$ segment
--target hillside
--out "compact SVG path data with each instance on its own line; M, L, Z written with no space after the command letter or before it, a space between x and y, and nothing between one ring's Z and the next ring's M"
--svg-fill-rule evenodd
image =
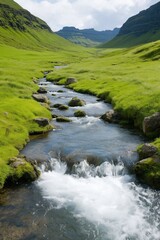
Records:
M116 28L113 30L97 31L93 29L85 29L81 30L77 28L73 27L64 27L63 29L55 33L64 38L69 40L74 43L79 44L86 47L92 47L97 45L101 43L110 41L112 39L118 34L119 30L120 29Z
M85 52L83 48L79 46L79 47L53 33L46 23L22 8L12 0L0 0L0 51L1 55L0 62L0 130L0 189L5 184L6 179L14 173L14 169L8 165L10 158L17 156L29 139L29 134L33 132L44 132L50 130L50 126L43 128L37 125L34 120L36 118L46 118L51 119L51 113L43 106L39 103L33 100L32 95L33 93L37 92L38 86L34 83L38 78L43 77L43 71L52 70L55 65L68 64L71 62L81 61L82 57L90 56L91 52ZM19 170L19 177L23 174L22 169ZM28 169L23 169L25 172Z
M34 16L29 12L18 5L18 4L11 0L0 0L0 43L3 43L20 48L29 49L39 50L50 49L62 49L73 47L73 44L66 40L58 36L57 34L53 33L49 26L42 20Z
M124 24L120 30L119 34L112 40L110 42L106 43L100 47L130 47L132 46L141 44L155 41L160 39L160 2L158 2L158 3L130 18Z

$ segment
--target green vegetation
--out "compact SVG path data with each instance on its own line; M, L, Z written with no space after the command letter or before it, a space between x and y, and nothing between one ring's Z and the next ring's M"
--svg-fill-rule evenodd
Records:
M160 41L148 44L138 47L122 50L107 50L98 53L97 57L89 58L78 63L72 64L67 68L57 71L56 69L47 76L48 80L54 80L60 79L59 83L65 83L66 78L70 76L77 78L77 83L70 85L74 90L94 94L112 103L115 109L116 110L121 113L122 117L129 122L140 129L142 129L142 122L144 118L156 112L160 111L159 99L160 93L159 81L160 71L159 67L160 51Z
M113 29L113 30L97 31L92 28L90 29L85 29L81 30L77 28L73 27L64 27L63 29L55 33L64 38L69 40L74 43L77 44L87 47L93 47L100 44L101 43L107 42L114 38L119 32L119 29L117 28Z
M80 61L82 58L91 54L91 49L84 53L82 48L75 45L51 32L48 26L41 20L33 16L28 12L23 9L13 1L4 1L0 0L1 7L0 12L0 21L4 23L0 29L0 50L1 54L0 61L0 96L1 100L0 105L0 128L1 132L0 137L0 187L3 187L6 178L12 173L12 169L8 164L9 159L18 155L19 151L25 145L29 138L29 133L36 132L42 132L47 131L51 128L48 126L41 128L34 120L35 118L44 117L51 119L51 113L39 103L33 100L32 94L38 90L38 86L33 82L38 78L43 77L43 72L53 69L55 65L64 65L73 62ZM32 19L30 25L27 25L28 18ZM21 28L18 27L18 22L21 21ZM15 13L17 14L15 19Z

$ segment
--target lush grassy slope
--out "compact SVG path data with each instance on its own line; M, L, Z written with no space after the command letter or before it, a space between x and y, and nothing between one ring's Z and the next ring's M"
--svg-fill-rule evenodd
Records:
M53 69L54 65L59 65L79 61L82 57L89 56L91 51L85 52L83 48L78 47L66 40L54 34L46 24L46 23L30 14L30 13L22 8L12 0L0 0L1 7L0 10L0 59L0 138L0 188L2 187L7 177L12 171L12 170L7 164L10 158L17 155L19 151L29 139L29 133L33 131L39 131L43 130L32 120L38 117L45 117L49 118L52 116L48 110L32 99L32 93L37 91L38 86L34 82L33 80L43 76L44 71ZM48 128L47 127L42 129L47 132Z
M142 121L144 117L160 110L159 98L160 94L160 88L159 84L160 78L160 70L159 66L160 60L160 41L148 44L142 46L124 50L107 50L103 52L99 52L99 56L85 60L82 62L70 65L70 67L61 70L57 72L56 70L48 75L48 80L55 80L62 76L61 84L65 81L66 77L71 76L77 78L78 82L72 85L75 90L85 92L89 92L101 96L108 101L112 102L114 108L120 111L125 120L129 121L139 128L142 129Z

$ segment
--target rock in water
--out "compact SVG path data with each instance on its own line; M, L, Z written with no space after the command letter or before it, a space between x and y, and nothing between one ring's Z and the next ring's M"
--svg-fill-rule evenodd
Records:
M40 87L37 92L41 94L43 94L47 93L47 90L45 88L41 87Z
M101 119L107 122L112 123L119 123L120 117L120 115L116 112L113 110L111 110L107 112L100 117L100 119Z
M7 185L18 184L24 183L28 183L34 181L39 177L40 173L38 169L30 162L24 157L17 157L10 159L9 164L9 165L11 168L11 172L6 182Z
M134 171L136 175L142 183L144 183L155 189L156 189L160 190L160 160L159 156L155 156L139 161L134 167Z
M87 103L85 101L80 99L76 97L72 98L71 101L67 104L72 107L80 106L83 106Z
M157 147L154 146L150 144L146 143L144 144L140 147L139 147L138 151L139 155L139 158L140 160L145 159L151 157L156 154L158 150Z
M154 137L158 137L160 134L160 113L158 112L150 116L144 118L143 123L143 131L146 136Z
M85 117L86 115L85 111L81 110L78 110L74 112L74 116L77 117Z

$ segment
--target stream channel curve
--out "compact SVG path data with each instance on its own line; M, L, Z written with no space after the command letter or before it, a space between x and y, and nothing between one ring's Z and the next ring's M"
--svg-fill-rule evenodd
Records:
M31 240L43 239L50 240L160 240L160 191L156 191L141 185L137 183L135 177L128 173L128 168L133 165L137 158L135 150L138 145L143 142L142 138L134 133L115 124L109 124L102 121L99 117L107 111L111 109L111 105L107 104L102 101L97 101L96 97L75 92L62 86L55 85L49 82L48 83L45 78L40 80L39 85L47 89L47 95L52 105L58 103L67 105L73 97L77 97L86 101L86 105L82 107L71 107L67 110L63 111L53 108L52 110L54 114L61 115L68 117L73 122L63 123L56 122L53 118L53 123L57 128L45 135L34 139L29 142L22 152L29 160L36 160L40 167L42 172L40 179L35 184L20 186L15 189L8 189L4 194L4 202L0 206L1 213L0 230L0 239ZM84 110L87 115L83 118L74 117L74 112L78 109ZM94 163L94 165L88 163Z

